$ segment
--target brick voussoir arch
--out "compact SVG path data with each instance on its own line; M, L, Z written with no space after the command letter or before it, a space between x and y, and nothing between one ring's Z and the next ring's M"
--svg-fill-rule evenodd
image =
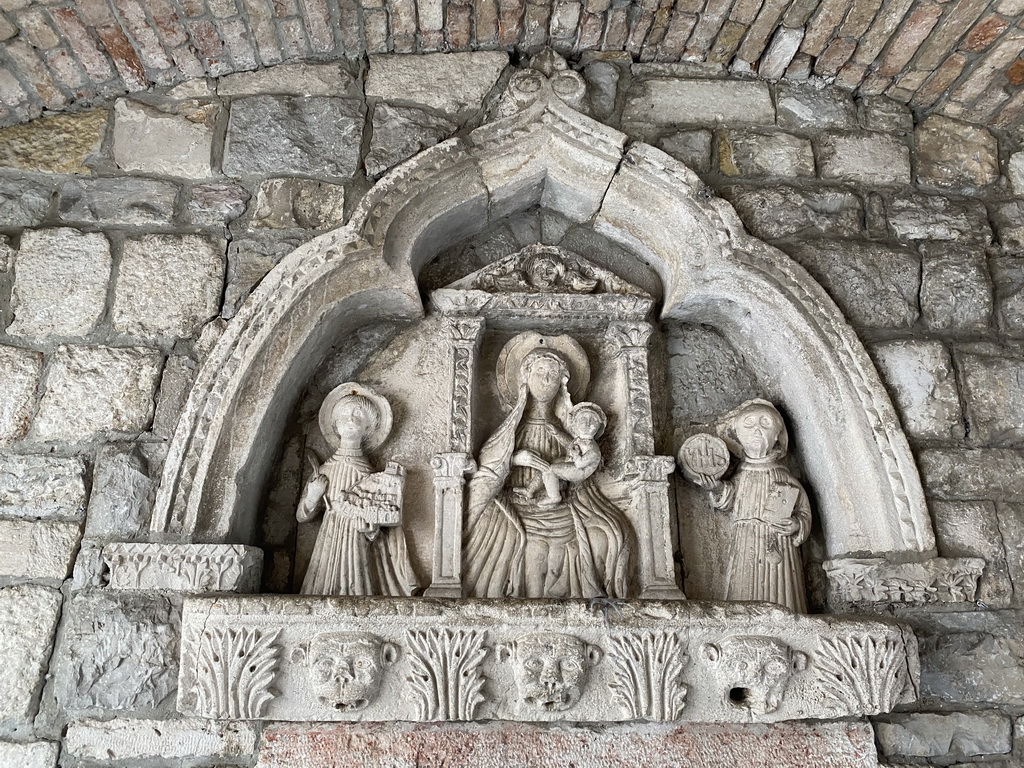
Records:
M712 324L752 360L781 399L806 455L805 466L815 490L829 558L869 553L916 561L934 555L934 537L916 466L887 394L860 341L824 290L787 255L747 235L731 207L705 190L695 174L662 152L640 143L626 147L626 136L577 112L586 91L582 78L549 53L513 75L494 119L463 138L450 140L425 151L392 171L366 194L347 226L317 238L289 255L266 278L227 327L201 371L174 436L160 486L151 530L155 539L244 542L250 540L262 487L285 417L331 339L379 316L413 319L424 313L416 283L418 270L441 249L479 232L501 217L538 205L592 226L650 263L659 272L666 291L662 316Z

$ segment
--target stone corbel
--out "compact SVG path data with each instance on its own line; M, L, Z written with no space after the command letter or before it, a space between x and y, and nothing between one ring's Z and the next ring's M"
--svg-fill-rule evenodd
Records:
M251 593L259 590L262 570L263 552L259 547L240 545L216 544L113 543L103 547L102 557L109 571L108 588L118 590L155 590L199 594L232 592L239 593Z
M896 604L916 605L938 603L973 603L976 599L979 581L986 562L979 558L935 558L915 563L892 564L880 559L841 559L826 561L823 565L829 584L829 603L835 607L863 608Z

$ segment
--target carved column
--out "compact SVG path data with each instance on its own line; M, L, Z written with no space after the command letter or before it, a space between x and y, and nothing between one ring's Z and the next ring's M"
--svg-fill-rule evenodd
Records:
M443 324L450 343L452 366L451 373L452 391L449 427L449 451L433 457L435 497L435 538L431 585L424 594L433 597L462 597L461 556L465 477L477 468L470 453L472 446L472 399L478 348L484 325L484 319L480 317L444 317Z
M630 479L635 524L640 546L640 563L641 599L681 599L685 596L676 583L671 526L670 485L668 479L675 470L674 457L654 455L654 431L651 404L647 344L652 330L650 324L643 322L617 321L610 324L605 336L615 348L623 366L626 395L626 475Z

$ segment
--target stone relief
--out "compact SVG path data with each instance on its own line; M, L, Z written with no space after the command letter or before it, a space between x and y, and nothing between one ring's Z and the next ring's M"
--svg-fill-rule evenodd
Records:
M200 708L214 718L253 719L263 716L265 707L274 697L271 686L276 676L281 647L276 643L280 631L265 632L258 629L242 627L238 628L213 628L202 633L197 656L199 667L196 691Z
M871 604L973 603L976 598L979 580L985 567L985 561L980 558L935 558L921 563L889 564L882 560L852 559L826 561L823 566L829 580L830 602L838 607Z
M625 516L590 479L601 458L594 439L603 427L603 412L587 405L572 418L573 398L584 395L592 373L587 356L579 342L567 335L549 336L527 331L511 339L499 354L497 374L498 390L508 410L503 422L484 443L477 460L478 469L469 481L464 552L466 594L476 597L629 597L635 547L632 530ZM536 491L543 486L546 493L538 500Z
M370 388L349 381L337 387L325 397L319 413L320 430L335 453L320 466L311 458L314 472L304 489L296 515L299 522L307 522L315 518L323 506L323 519L301 591L305 595L378 595L409 596L419 588L407 552L404 531L401 526L405 468L391 461L383 472L374 472L363 450L377 448L388 436L392 427L392 412L389 402Z
M600 662L603 653L599 646L587 643L575 636L561 633L535 633L520 637L500 649L499 658L507 658L513 666L520 700L529 709L539 710L546 713L570 710L579 702L588 681L590 667Z
M822 689L843 711L856 711L870 713L890 711L900 699L909 683L905 648L891 638L881 638L869 635L850 635L842 638L820 639L814 655L815 674ZM866 679L861 670L871 670L871 675Z
M630 635L613 636L611 662L615 670L615 677L611 685L613 695L623 704L629 720L673 721L679 718L686 705L688 688L682 681L683 670L689 660L678 634L671 632L644 632Z
M776 712L780 707L790 680L794 673L806 669L809 662L807 653L792 650L788 645L774 638L759 636L737 636L728 638L717 644L709 643L701 647L704 658L715 668L718 681L723 686L722 696L731 706L748 713L751 717Z
M318 701L334 710L355 712L366 708L377 699L386 669L394 664L399 654L398 646L393 643L384 641L377 635L365 632L334 632L316 635L310 643L306 656L306 666L310 685Z
M118 590L165 590L192 593L225 592L252 592L258 589L263 557L262 551L255 547L238 545L198 544L115 543L103 547L102 557L109 571L108 587Z
M810 533L811 511L805 490L783 463L788 453L788 434L780 413L771 403L755 398L742 404L722 418L718 425L719 438L705 434L694 435L680 449L679 462L685 476L710 494L712 506L728 515L731 530L725 600L756 600L773 602L802 613L807 611L802 561L799 549ZM723 480L730 464L730 451L741 459L731 477Z
M484 646L486 632L471 630L428 629L408 632L407 636L411 669L408 680L413 691L419 720L473 720L480 705L485 699L482 691L486 680L480 667L489 650Z

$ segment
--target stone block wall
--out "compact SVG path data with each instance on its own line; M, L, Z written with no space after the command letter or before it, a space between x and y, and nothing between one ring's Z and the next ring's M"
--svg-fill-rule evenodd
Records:
M262 737L259 725L181 719L174 714L180 596L106 589L99 550L104 543L142 538L164 454L194 373L222 328L266 272L298 244L340 225L374 180L417 151L474 127L493 104L510 67L506 53L490 52L283 65L105 101L0 130L0 648L5 662L0 683L0 764L15 766L252 766ZM892 612L915 627L923 654L920 702L874 723L879 754L894 764L1011 766L1024 760L1024 351L1024 163L1014 138L937 115L918 122L906 107L881 97L860 99L831 87L708 78L689 65L635 64L614 53L584 58L592 115L683 160L735 207L749 231L791 255L822 283L871 350L919 459L942 556L986 558L979 599L971 612L894 606ZM723 383L740 395L755 386L747 379ZM694 373L683 361L672 370Z

